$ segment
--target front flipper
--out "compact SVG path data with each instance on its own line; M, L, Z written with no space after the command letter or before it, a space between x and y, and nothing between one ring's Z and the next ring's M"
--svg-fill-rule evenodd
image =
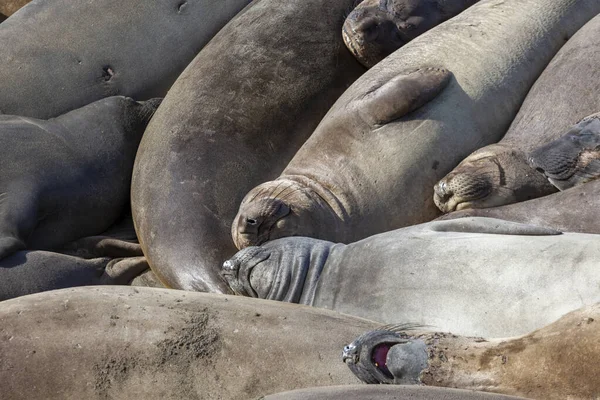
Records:
M459 219L433 222L426 225L429 230L437 232L481 233L488 234L511 235L538 236L559 235L563 233L550 228L502 220L494 218L480 217L469 217Z
M129 258L115 259L110 261L106 267L104 273L100 279L100 284L109 285L127 285L135 278L150 268L145 257L131 257Z
M115 258L134 257L143 256L140 244L104 236L92 236L82 238L67 244L57 251L62 253L87 259L105 257Z
M452 75L448 70L441 68L423 68L407 74L398 75L378 88L369 92L359 101L358 112L363 120L372 126L383 125L402 117L424 105L435 98L448 84Z

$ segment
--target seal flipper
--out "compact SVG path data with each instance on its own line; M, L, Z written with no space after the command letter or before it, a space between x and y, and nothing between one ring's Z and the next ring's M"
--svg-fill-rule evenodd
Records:
M426 224L428 230L438 232L484 233L487 234L512 235L539 236L560 235L562 232L550 228L508 221L494 218L480 217L470 217L452 220L438 221Z
M150 268L145 257L141 257L134 257L115 259L110 261L105 268L105 272L100 279L100 284L107 285L127 285L135 278Z
M451 72L442 68L423 68L407 74L398 75L378 88L367 93L359 102L358 113L367 123L374 126L386 124L404 116L431 101L449 84Z

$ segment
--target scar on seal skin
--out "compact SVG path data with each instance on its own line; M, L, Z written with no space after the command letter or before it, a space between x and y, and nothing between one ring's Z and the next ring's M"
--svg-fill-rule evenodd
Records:
M347 17L343 26L342 33L345 44L358 61L368 68L374 65L413 39L446 20L456 15L479 0L452 0L448 1L434 0L365 0L356 7Z
M449 173L434 186L434 201L437 207L444 213L471 208L487 208L524 201L543 196L557 191L547 181L544 176L529 165L527 161L527 155L522 151L501 144L489 145L473 153L466 158L453 170Z
M596 113L585 118L575 125L563 136L531 152L528 161L533 168L540 172L557 188L562 191L584 183L600 178L600 113Z

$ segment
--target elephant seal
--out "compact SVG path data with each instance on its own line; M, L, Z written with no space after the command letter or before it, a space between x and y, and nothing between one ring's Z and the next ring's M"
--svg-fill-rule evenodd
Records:
M585 118L572 128L563 136L531 152L528 161L532 167L539 171L557 188L562 191L578 185L600 178L600 113L597 113Z
M173 86L145 133L136 160L132 184L132 210L140 242L154 272L170 288L216 292L227 292L227 287L219 276L219 265L236 251L231 239L231 224L240 201L250 188L277 175L314 129L336 99L365 70L345 48L340 34L344 13L354 0L309 0L299 1L261 0L253 3L232 21L205 47Z
M6 16L10 16L27 4L32 0L0 0L0 13ZM50 1L55 1L53 0L47 0Z
M433 202L433 185L473 150L500 139L513 119L532 84L567 38L600 11L600 2L584 0L548 0L529 2L514 0L487 0L472 6L454 18L411 41L371 69L340 97L310 138L297 153L278 179L253 188L243 200L233 226L233 240L239 248L286 236L306 236L347 243L377 233L430 220L439 214ZM449 82L443 76L450 74Z
M47 121L8 115L0 115L0 158L3 163L0 174L0 259L20 250L29 249L53 249L74 240L103 232L120 216L128 201L131 175L136 151L146 126L160 102L159 98L140 103L128 98L116 96L100 100L84 107Z
M600 218L595 211L600 208L600 179L561 192L523 202L497 207L474 209L467 209L446 214L438 218L438 220L446 220L477 216L494 218L516 222L539 225L562 231L600 234Z
M597 67L600 62L600 16L596 16L575 34L556 55L533 86L507 133L499 143L482 148L466 158L458 166L434 186L434 202L444 212L472 208L483 208L509 204L547 195L556 192L556 188L549 184L543 175L531 168L527 159L529 152L565 134L574 123L591 114L600 111L600 80L597 73Z
M385 1L377 0L364 0L348 15L343 26L343 38L346 45L352 53L365 67L370 68L377 63L416 37L465 10L480 0L391 0Z
M361 383L341 362L331 363L339 358L339 349L364 331L375 329L379 324L362 319L314 308L233 296L198 293L164 289L98 286L48 292L19 298L0 303L0 377L3 398L83 399L100 398L189 399L218 399L245 400L267 394L316 385L340 385ZM31 385L31 376L35 376L35 385Z
M460 334L494 337L523 334L546 325L566 313L582 306L600 301L596 280L600 278L597 262L600 252L597 235L573 233L558 234L556 230L487 218L475 217L448 221L437 221L384 233L347 245L308 238L292 237L275 240L258 247L248 247L223 264L222 273L236 294L315 306L388 323L406 321Z
M346 385L342 386L337 386L301 389L284 393L265 396L263 400L363 400L367 399L386 400L512 400L523 399L517 397L472 391L442 388L407 386L385 386Z
M57 253L44 251L21 251L0 260L0 301L35 293L78 286L101 285L127 285L148 268L143 257L121 258L113 258L107 257L88 259Z
M600 355L599 339L600 304L595 304L577 310L538 330L521 337L485 340L481 338L463 337L448 333L432 332L421 333L409 331L396 332L382 329L366 333L344 348L344 358L350 369L364 371L358 375L381 383L391 383L395 380L405 381L412 380L424 385L486 391L539 399L559 400L566 399L595 399L600 391L600 380L597 373L597 360ZM364 356L369 354L376 354L376 361Z
M250 0L162 0L158 1L136 0L98 0L90 1L54 0L38 0L27 5L0 25L0 110L4 113L45 119L57 116L109 96L122 95L140 100L164 96L171 85L201 49L223 25L247 4Z

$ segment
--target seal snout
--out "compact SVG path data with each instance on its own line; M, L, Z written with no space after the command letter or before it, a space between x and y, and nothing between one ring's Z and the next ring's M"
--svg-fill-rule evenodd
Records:
M277 226L278 222L283 218L290 214L290 207L283 201L277 198L268 197L258 199L254 199L247 203L242 204L232 227L232 237L237 248L242 249L251 246L257 246L269 240L273 228Z
M450 207L451 202L450 201L454 194L453 190L450 187L446 181L446 177L440 181L434 186L434 202L441 211L445 213L452 211Z

